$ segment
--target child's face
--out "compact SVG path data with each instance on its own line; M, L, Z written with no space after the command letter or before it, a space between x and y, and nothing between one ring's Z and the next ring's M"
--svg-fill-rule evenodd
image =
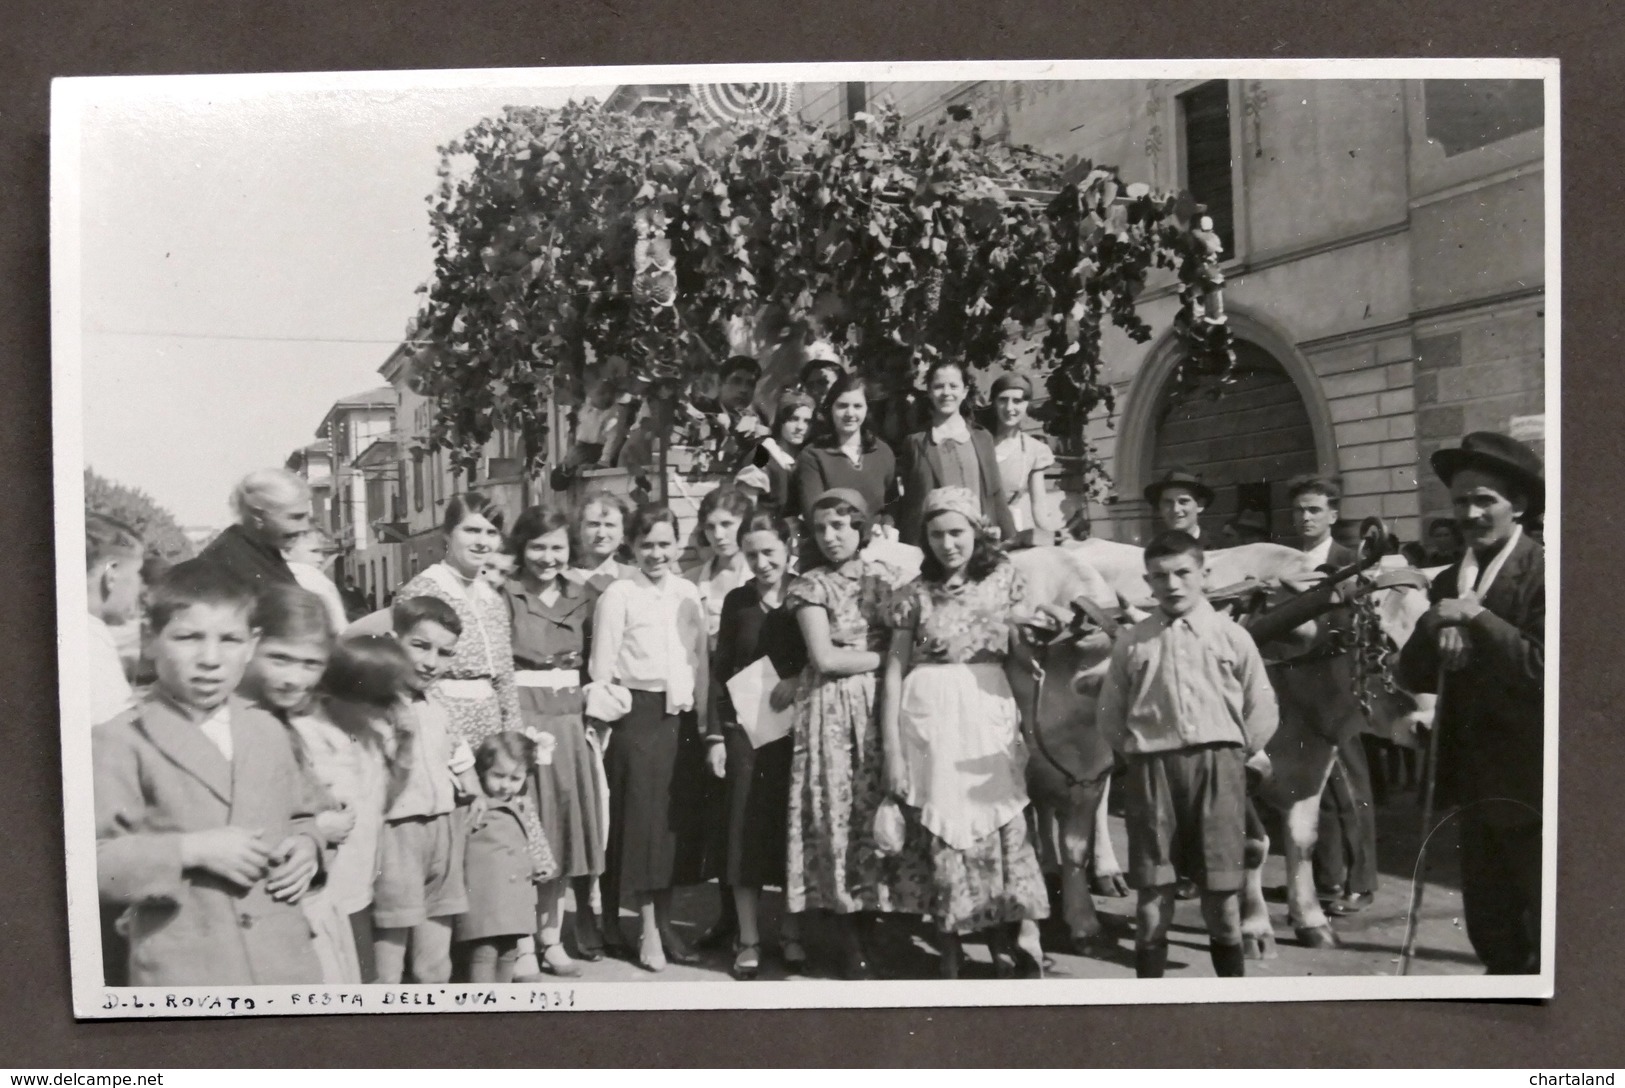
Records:
M640 567L646 575L653 577L664 574L676 558L678 550L673 527L665 522L656 522L635 543L634 548Z
M1204 576L1201 562L1192 554L1181 554L1150 559L1146 564L1146 577L1154 596L1163 612L1171 618L1186 615L1204 598Z
M524 785L526 777L525 767L510 758L498 757L481 775L481 786L486 796L494 800L507 801L517 796Z
M159 687L182 706L209 712L220 706L236 690L255 651L256 639L249 621L248 605L196 603L177 610L153 637L152 651Z
M306 702L325 669L330 650L324 639L294 640L261 637L247 672L247 679L262 701L274 709L284 711L295 711Z
M421 691L429 687L450 664L455 655L458 636L440 624L425 619L398 638L413 668L413 678L416 689Z

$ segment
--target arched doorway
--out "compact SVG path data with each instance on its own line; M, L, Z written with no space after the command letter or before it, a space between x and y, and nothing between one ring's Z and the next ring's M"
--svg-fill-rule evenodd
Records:
M1205 391L1180 396L1173 380L1165 381L1154 418L1151 457L1151 479L1179 466L1200 474L1217 495L1202 517L1204 539L1217 540L1224 524L1243 510L1257 511L1267 516L1272 539L1286 540L1292 532L1283 484L1296 475L1316 472L1318 461L1314 433L1308 412L1291 377L1272 355L1252 342L1237 341L1236 379L1217 397Z
M1151 511L1140 498L1145 485L1176 464L1201 473L1216 490L1215 502L1203 517L1204 537L1217 534L1243 503L1267 510L1272 536L1286 541L1291 533L1283 484L1295 474L1313 472L1336 474L1338 458L1333 422L1314 369L1295 348L1289 333L1261 314L1233 305L1228 316L1237 347L1237 378L1219 397L1177 397L1172 378L1185 350L1170 332L1153 347L1136 373L1126 400L1114 462L1118 538L1143 543L1152 527Z

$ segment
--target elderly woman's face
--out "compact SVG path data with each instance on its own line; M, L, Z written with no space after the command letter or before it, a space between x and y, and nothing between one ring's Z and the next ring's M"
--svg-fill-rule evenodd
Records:
M262 498L257 509L250 511L248 526L267 544L279 550L292 546L300 536L311 529L311 502L308 494L301 494L290 490L285 495Z
M580 531L583 548L590 566L596 566L615 555L622 543L624 535L624 526L621 511L612 505L594 504L583 510Z
M493 555L499 552L502 540L501 531L482 514L470 513L447 536L446 561L465 578L473 578L487 567Z

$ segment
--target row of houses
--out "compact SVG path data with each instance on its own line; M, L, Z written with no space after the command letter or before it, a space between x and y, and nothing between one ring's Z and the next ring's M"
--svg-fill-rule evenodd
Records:
M411 388L413 351L403 343L379 368L386 384L337 400L316 429L316 441L292 453L287 466L305 478L312 488L314 521L330 536L335 554L332 578L341 585L354 585L373 607L383 606L395 588L442 557L441 525L448 499L460 489L490 491L506 509L518 510L534 491L512 451L510 435L499 434L471 475L454 475L449 457L428 447L434 406Z
M1105 344L1106 375L1117 391L1117 412L1092 418L1082 434L1105 457L1116 491L1099 503L1072 496L1097 535L1137 542L1149 530L1149 511L1139 496L1145 484L1176 464L1201 472L1217 491L1212 527L1246 508L1264 512L1276 533L1289 533L1284 482L1297 473L1317 471L1341 477L1346 518L1381 514L1402 539L1420 540L1426 518L1448 514L1448 496L1425 470L1430 453L1476 429L1508 431L1543 448L1545 380L1544 91L1538 80L1155 80L802 84L796 108L811 121L839 124L889 101L913 124L932 119L952 104L968 107L984 135L1074 159L1117 165L1126 179L1189 190L1208 207L1225 247L1226 303L1238 347L1238 381L1219 399L1180 397L1171 379L1180 354L1170 328L1177 302L1169 285L1142 295L1142 311L1160 335L1143 345L1113 334ZM428 449L433 406L411 390L412 351L403 344L379 368L385 385L338 401L291 463L309 478L340 553L338 572L379 604L390 589L439 557L439 521L455 484L445 455ZM498 434L465 486L493 491L512 509L532 495L509 436ZM672 84L615 87L605 106L657 118L684 89Z

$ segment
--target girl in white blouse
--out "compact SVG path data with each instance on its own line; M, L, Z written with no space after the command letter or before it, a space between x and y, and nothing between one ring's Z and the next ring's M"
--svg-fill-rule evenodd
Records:
M629 534L639 573L606 586L596 608L589 672L595 684L626 688L631 709L611 725L605 763L610 795L610 821L602 888L605 949L629 957L630 948L619 928L619 906L623 896L636 902L642 924L638 962L650 971L661 971L668 961L691 964L698 959L671 927L671 898L674 885L699 881L703 859L705 759L696 693L708 691L708 624L699 589L675 571L679 551L676 515L665 505L647 504L634 513Z

